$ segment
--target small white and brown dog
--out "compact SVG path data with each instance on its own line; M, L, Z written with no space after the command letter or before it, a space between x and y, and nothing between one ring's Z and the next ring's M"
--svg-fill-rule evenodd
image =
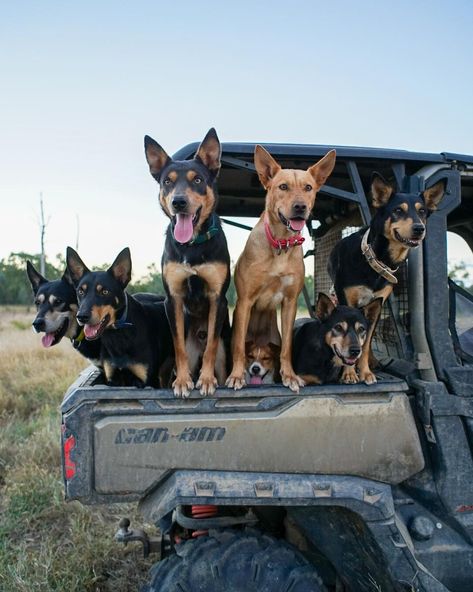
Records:
M258 345L251 341L245 343L246 355L246 363L245 378L246 384L252 385L273 384L279 377L279 370L280 346L270 343Z

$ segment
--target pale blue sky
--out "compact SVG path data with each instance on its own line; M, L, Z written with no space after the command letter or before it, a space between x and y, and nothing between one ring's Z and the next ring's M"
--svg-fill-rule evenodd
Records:
M36 218L40 190L51 218L47 231L47 253L51 257L76 240L76 214L80 214L80 253L90 265L112 260L123 246L130 246L137 276L144 272L148 263L160 261L166 221L157 204L157 186L148 173L143 154L143 134L149 133L171 153L186 143L201 139L210 126L215 126L222 141L295 142L389 147L434 152L446 151L473 153L473 86L471 73L473 5L472 1L326 1L150 2L96 1L68 2L21 1L0 3L0 130L0 189L1 211L0 258L14 251L39 251L39 235ZM227 228L234 260L246 236Z

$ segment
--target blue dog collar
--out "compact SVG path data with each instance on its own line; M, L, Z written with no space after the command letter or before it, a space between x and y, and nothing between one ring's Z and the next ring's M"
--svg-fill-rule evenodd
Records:
M125 309L121 317L113 325L115 329L119 329L131 327L133 326L133 323L131 323L126 321L128 313L128 296L126 292L125 293Z

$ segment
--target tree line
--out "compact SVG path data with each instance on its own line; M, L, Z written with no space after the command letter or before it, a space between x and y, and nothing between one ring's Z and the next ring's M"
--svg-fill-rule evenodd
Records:
M33 300L31 287L26 272L26 261L30 260L36 269L40 270L40 254L34 254L23 252L12 252L9 256L0 260L0 305L31 305ZM130 293L143 292L150 292L164 295L162 275L154 263L149 265L145 276L131 282L126 290ZM58 254L53 261L45 261L45 276L48 280L52 280L61 278L66 268L65 259L62 254ZM230 306L235 306L236 292L232 279L227 295ZM93 269L107 269L111 264L104 263L103 265L93 267Z
M32 254L24 252L12 252L9 256L0 260L0 305L32 305L32 294L31 287L26 274L26 261L30 260L36 269L40 270L40 254ZM130 293L143 292L150 292L160 294L164 294L162 275L154 263L149 265L145 276L131 282L127 289ZM473 292L468 265L463 262L454 264L450 268L449 276L462 287ZM50 280L59 279L65 271L65 260L63 254L58 254L53 262L46 260L45 265L45 277ZM227 294L227 299L231 308L236 304L236 290L232 279ZM310 275L305 277L306 286L312 299L314 299L313 288L313 279ZM106 269L111 265L105 263L93 269ZM304 308L304 302L302 294L299 298L299 306Z

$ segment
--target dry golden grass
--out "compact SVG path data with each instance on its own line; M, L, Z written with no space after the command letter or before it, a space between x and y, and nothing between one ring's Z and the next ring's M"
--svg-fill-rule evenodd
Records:
M0 591L5 592L66 592L133 592L145 581L150 563L140 559L139 549L124 549L112 540L120 516L135 513L135 507L83 507L77 502L66 504L63 500L59 445L60 419L58 408L64 392L87 362L73 350L67 340L48 350L42 348L39 336L31 332L30 324L34 313L18 307L2 307L0 311Z

